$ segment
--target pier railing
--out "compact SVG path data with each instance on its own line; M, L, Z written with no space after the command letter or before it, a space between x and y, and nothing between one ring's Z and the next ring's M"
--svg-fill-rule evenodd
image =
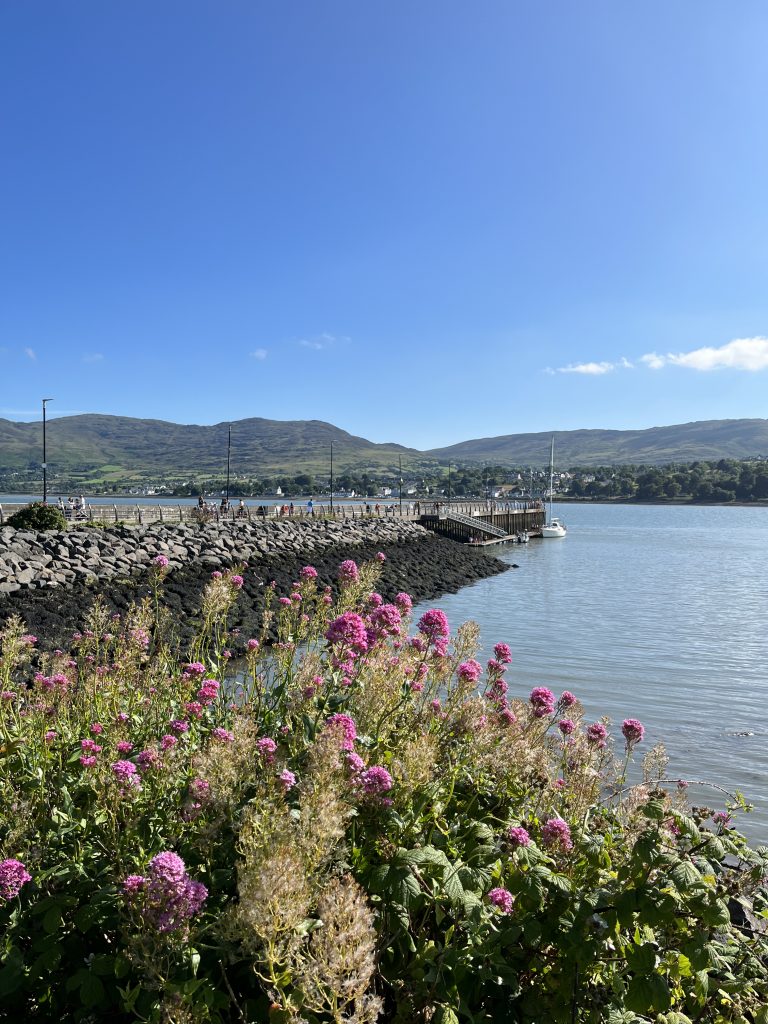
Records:
M499 515L538 512L543 507L537 502L430 501L410 500L401 502L381 500L364 503L314 502L311 507L304 503L273 505L231 505L224 510L219 503L209 503L202 508L196 504L182 505L142 504L139 500L134 504L119 504L104 502L87 502L83 508L71 509L65 506L64 512L68 522L74 526L90 523L141 525L159 522L174 524L199 521L201 514L213 522L225 522L328 518L336 520L382 518L417 521L423 517L445 517L447 513L472 518L476 524L480 516L493 526L500 525L493 521ZM28 503L0 503L0 527L15 512Z

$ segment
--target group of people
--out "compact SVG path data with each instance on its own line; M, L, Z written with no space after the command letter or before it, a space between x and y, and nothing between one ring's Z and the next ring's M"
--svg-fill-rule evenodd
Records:
M57 506L67 518L78 519L86 519L88 516L87 507L84 496L80 494L79 498L70 496L65 503L62 496L58 496Z

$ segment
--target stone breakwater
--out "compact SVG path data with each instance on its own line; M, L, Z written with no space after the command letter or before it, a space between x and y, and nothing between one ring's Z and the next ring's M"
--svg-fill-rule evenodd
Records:
M64 532L34 532L0 528L0 624L13 613L20 615L45 646L63 645L73 630L83 627L84 616L97 595L102 596L113 611L121 612L150 593L149 576L154 557L164 554L169 560L169 573L163 585L164 599L174 615L182 641L194 633L203 588L213 572L246 562L245 583L230 623L247 636L259 631L265 589L274 579L279 594L288 592L303 565L314 564L322 584L334 585L339 562L347 557L366 562L382 550L386 555L379 590L387 600L400 591L408 591L416 601L428 600L509 568L507 564L478 550L441 538L412 522L375 520L337 522L318 519L175 526L157 524L141 528L74 529Z

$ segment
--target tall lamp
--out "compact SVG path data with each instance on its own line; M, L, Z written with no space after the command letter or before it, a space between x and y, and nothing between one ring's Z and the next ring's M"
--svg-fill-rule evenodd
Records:
M47 464L46 441L46 404L55 399L51 398L44 398L42 401L43 423L43 460L42 464L43 476L43 504L47 503Z

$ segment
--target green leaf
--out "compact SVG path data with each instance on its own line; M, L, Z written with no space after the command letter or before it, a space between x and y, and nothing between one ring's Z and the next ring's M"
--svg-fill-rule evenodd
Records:
M654 970L656 963L656 950L655 946L649 943L638 945L634 945L628 948L627 953L627 959L630 969L635 973L639 975L648 975Z
M625 1000L626 1007L639 1013L646 1013L650 1011L663 1012L669 1008L671 999L668 987L664 979L655 973L647 976L637 976L632 979L628 987Z
M685 892L701 881L701 875L697 868L689 861L679 861L669 874L679 890Z

